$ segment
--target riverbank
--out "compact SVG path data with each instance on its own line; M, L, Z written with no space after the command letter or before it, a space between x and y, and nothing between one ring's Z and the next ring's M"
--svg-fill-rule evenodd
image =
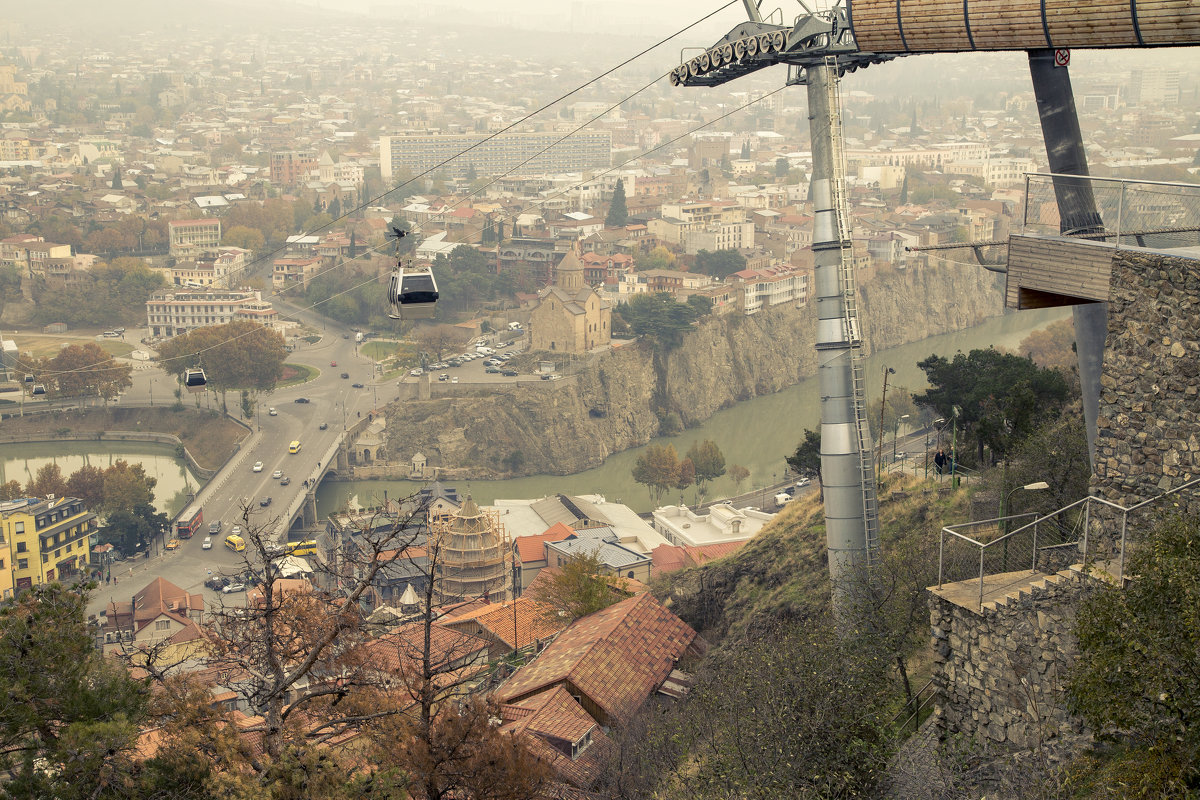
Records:
M198 472L211 472L219 469L238 448L241 442L251 434L248 428L215 412L186 408L179 410L161 406L149 407L94 408L33 414L5 419L3 427L3 438L7 441L62 441L96 439L103 433L108 438L138 439L137 434L161 434L175 438L185 447ZM130 433L134 436L121 437L120 433Z

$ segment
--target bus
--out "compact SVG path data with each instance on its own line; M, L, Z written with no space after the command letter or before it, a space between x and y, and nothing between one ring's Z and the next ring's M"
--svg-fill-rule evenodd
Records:
M195 511L194 515L186 519L182 518L177 521L176 526L176 538L183 539L190 539L196 531L199 530L203 523L203 510L201 506Z

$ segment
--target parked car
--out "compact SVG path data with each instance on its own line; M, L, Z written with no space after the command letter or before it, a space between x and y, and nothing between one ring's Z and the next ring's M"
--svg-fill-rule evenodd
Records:
M206 536L202 543L202 550L208 550L212 549L212 536Z
M365 388L364 384L355 382L357 383L352 383L352 388L360 389Z
M796 482L795 486L799 488L811 485L811 479L807 477L800 477Z
M350 338L349 334L343 334L343 337L342 337L344 340L348 340Z
M327 430L328 428L328 424L324 422L323 422L318 426L320 431L321 430Z
M443 382L445 382L449 380L449 378L448 374L444 373L443 373L438 376L438 381Z
M260 501L260 507L266 507L270 506L272 502L272 498L269 496L264 496Z
M310 402L309 398L303 397L297 397L294 402L298 404L306 404Z
M282 470L276 469L272 474L272 478L277 479L282 478L283 476Z
M455 384L459 383L459 377L454 375L451 379L451 383Z
M284 476L280 481L280 486L285 486L290 484L290 477L286 476Z
M240 582L235 582L224 586L224 587L221 591L224 593L232 593L244 591L246 587L244 583Z
M219 591L227 584L228 580L225 576L212 576L205 580L204 585L207 588L215 591Z
M484 371L487 373L500 374L500 368L496 366L487 366Z
M268 412L269 416L276 416L279 414L278 413L275 407L269 407L269 411Z
M253 472L261 472L263 469L263 461L256 461L253 466L252 469Z
M424 370L420 368L415 368L409 371L410 376L420 376L423 374Z
M519 373L515 370L509 369L504 369L500 372L502 376L513 377L518 376Z

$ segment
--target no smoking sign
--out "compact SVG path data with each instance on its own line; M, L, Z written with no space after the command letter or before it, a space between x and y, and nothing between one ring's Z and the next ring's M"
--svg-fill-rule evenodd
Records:
M1069 66L1070 60L1070 49L1055 49L1054 54L1054 65L1057 67L1065 67Z

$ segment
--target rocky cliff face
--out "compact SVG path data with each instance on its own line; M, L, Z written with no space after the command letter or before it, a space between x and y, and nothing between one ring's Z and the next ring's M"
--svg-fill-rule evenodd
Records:
M645 443L661 432L662 420L675 417L686 426L697 423L740 400L776 392L816 373L815 316L812 308L777 307L751 317L731 316L707 319L685 338L683 345L657 360L648 342L637 342L597 357L577 375L562 381L509 385L481 394L402 401L387 408L389 452L402 463L418 451L425 454L430 464L478 479L522 474L571 474L600 465L610 454ZM954 266L889 272L861 289L861 311L868 348L897 345L972 326L1002 312L1002 278L977 268Z

